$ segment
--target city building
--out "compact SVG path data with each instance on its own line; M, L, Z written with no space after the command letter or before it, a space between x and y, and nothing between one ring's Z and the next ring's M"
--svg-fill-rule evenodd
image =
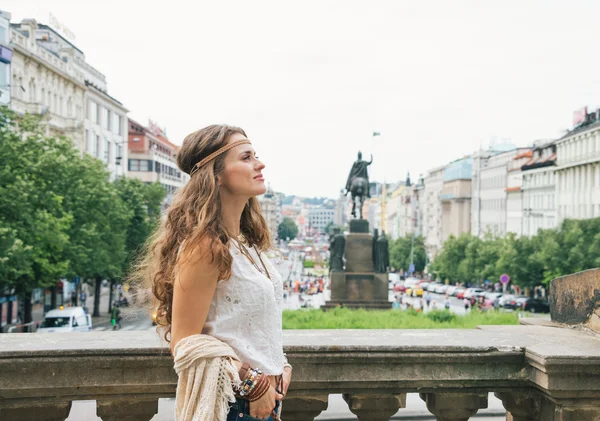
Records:
M13 52L10 46L10 24L11 14L0 10L0 106L6 106L10 105L11 89L11 65Z
M474 167L472 176L476 178L476 183L473 187L473 195L476 203L472 203L471 211L474 217L471 223L471 233L482 238L487 232L499 236L504 236L507 231L507 220L508 174L509 164L512 164L511 168L516 168L513 162L516 157L518 162L523 163L529 158L531 152L529 148L512 148L506 151L491 150L477 153L474 158ZM517 183L513 188L520 187L520 181L517 176L512 178L512 183Z
M468 157L453 162L447 165L443 171L443 186L439 199L441 203L441 245L452 235L457 237L464 233L470 232L471 226L470 214L471 212L471 200L472 158Z
M335 215L336 210L335 205L331 204L328 205L324 204L323 205L309 208L308 211L308 220L309 228L311 232L317 232L324 233L326 228L330 223L334 223Z
M443 245L442 236L442 208L440 200L440 196L443 188L443 179L445 166L441 166L430 170L424 179L423 198L421 209L423 221L422 225L428 259L432 261L435 257L440 252Z
M532 159L533 153L531 149L519 153L508 163L507 174L506 201L506 233L514 233L518 236L523 235L523 210L522 212L523 194L522 189L523 175L522 166Z
M188 175L181 172L176 164L176 155L179 147L169 141L164 132L159 126L151 121L147 127L129 118L128 123L128 144L129 154L127 164L127 175L147 183L159 182L167 192L166 203L171 203L173 193L190 179Z
M76 55L83 57L83 52L47 25L39 24L34 19L26 19L19 23L11 23L10 30L11 45L13 52L11 67L12 76L11 83L11 108L18 113L29 113L43 116L47 129L47 135L63 135L72 139L75 147L82 151L84 150L83 138L84 102L86 87L83 73L69 57ZM60 48L49 49L50 44L60 40Z
M557 165L555 171L556 178L557 210L558 225L565 219L582 219L600 217L600 109L588 114L587 107L575 113L573 122L574 128L564 136L556 141Z
M281 221L281 197L272 190L269 185L265 194L258 196L258 200L261 207L261 211L269 229L271 235L271 239L274 240L278 238L278 227Z
M400 237L401 213L401 204L404 197L404 190L406 189L405 182L399 182L398 184L390 189L391 191L387 200L387 215L386 213L387 220L386 224L387 228L387 233L393 241Z
M555 228L557 224L556 201L556 177L555 173L557 161L557 148L555 142L551 141L534 146L532 156L521 168L522 172L522 235L529 236L536 235L539 229Z
M64 36L49 26L38 23L31 18L18 23L11 24L11 44L14 49L12 69L12 83L11 108L19 113L28 113L42 115L47 125L47 134L63 135L72 139L75 147L82 152L86 152L103 161L112 179L124 176L126 172L125 166L120 162L127 162L127 110L122 103L109 95L105 75L86 62L84 53Z

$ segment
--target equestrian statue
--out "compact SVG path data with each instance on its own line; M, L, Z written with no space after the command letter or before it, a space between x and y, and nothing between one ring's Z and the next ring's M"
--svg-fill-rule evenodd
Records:
M346 183L346 195L351 192L352 202L352 216L356 219L356 203L358 198L360 219L363 219L363 213L362 211L364 202L366 198L370 198L370 193L368 167L372 163L373 159L372 154L369 162L362 160L362 154L359 150L358 155L358 159L354 162Z

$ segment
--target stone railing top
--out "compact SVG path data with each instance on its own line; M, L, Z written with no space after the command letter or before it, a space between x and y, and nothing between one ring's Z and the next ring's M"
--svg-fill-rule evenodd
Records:
M572 329L541 326L500 326L481 326L477 329L449 329L315 330L284 330L284 346L287 353L300 354L317 352L322 353L384 352L407 353L415 352L430 353L465 352L478 353L494 351L504 353L531 353L549 357L597 359L600 364L600 337ZM41 333L0 335L0 358L32 356L49 357L99 355L161 355L170 356L167 344L154 331L118 331L110 332Z

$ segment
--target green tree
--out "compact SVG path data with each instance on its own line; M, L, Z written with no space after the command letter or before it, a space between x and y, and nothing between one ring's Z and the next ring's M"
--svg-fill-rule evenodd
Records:
M123 202L129 210L131 217L126 232L126 251L127 255L123 265L123 275L126 275L131 269L148 238L154 230L159 221L161 214L161 208L166 192L164 188L158 183L146 184L137 179L129 178L121 178L116 183L117 190ZM116 282L123 280L114 278L111 283L109 305L109 312L111 308L113 287ZM134 292L135 286L130 284L130 292Z
M38 118L29 115L19 116L3 107L0 111L0 234L0 253L2 265L0 285L15 290L24 304L24 322L31 322L31 293L34 288L52 286L67 272L69 264L65 251L69 240L68 231L72 226L73 218L61 192L52 188L55 174L62 174L62 163L71 157L72 145L67 139L47 137L43 135L43 129Z
M390 243L390 262L391 266L399 270L407 271L411 262L411 250L412 236L410 235L404 237L400 237ZM424 240L422 236L415 236L414 242L413 259L415 267L415 272L423 272L425 267L426 259Z
M283 240L287 239L292 240L298 235L298 228L295 222L289 217L285 217L278 227L278 237Z

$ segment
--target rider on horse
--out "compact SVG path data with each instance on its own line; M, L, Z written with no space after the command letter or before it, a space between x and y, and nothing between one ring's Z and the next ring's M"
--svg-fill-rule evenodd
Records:
M352 215L356 217L355 208L356 210L356 198L359 199L360 218L362 218L362 206L366 198L370 198L370 189L368 172L367 168L371 164L373 159L371 154L371 160L369 162L362 160L362 153L358 151L358 159L353 165L347 180L346 189L346 196L350 191L352 195Z

